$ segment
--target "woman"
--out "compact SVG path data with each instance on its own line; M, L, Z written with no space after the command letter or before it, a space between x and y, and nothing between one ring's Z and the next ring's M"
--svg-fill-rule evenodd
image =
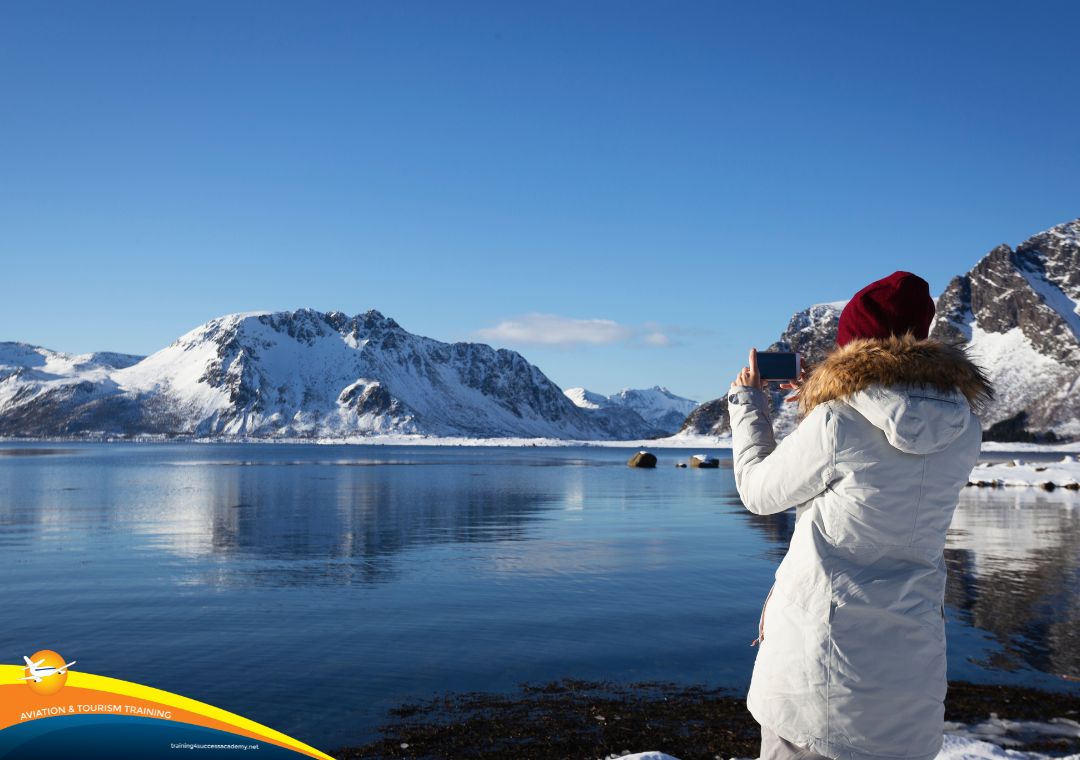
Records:
M773 514L795 506L796 524L788 552L778 568L759 621L758 651L746 703L762 730L762 760L833 758L841 760L931 760L941 750L946 686L946 649L943 605L946 571L942 552L952 514L980 451L981 425L975 413L993 394L987 378L960 348L927 338L935 307L926 282L901 270L860 290L841 312L836 347L802 381L780 387L797 388L801 422L776 445L754 351L728 392L736 486L746 508L757 514Z

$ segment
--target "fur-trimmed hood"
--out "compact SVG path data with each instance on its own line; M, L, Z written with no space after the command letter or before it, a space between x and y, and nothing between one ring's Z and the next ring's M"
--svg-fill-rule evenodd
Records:
M825 401L844 397L873 385L906 385L935 389L943 392L960 391L974 410L978 411L994 397L991 385L982 369L971 361L962 347L948 344L935 339L918 339L908 333L898 337L857 339L831 351L823 361L810 369L808 377L799 390L799 406L803 416Z
M920 340L909 334L881 339L858 339L832 351L820 364L812 368L799 393L800 412L803 417L819 404L842 397L873 424L883 430L892 445L908 453L927 453L941 449L962 433L972 411L978 411L993 397L992 387L982 370L969 359L963 348L932 339Z

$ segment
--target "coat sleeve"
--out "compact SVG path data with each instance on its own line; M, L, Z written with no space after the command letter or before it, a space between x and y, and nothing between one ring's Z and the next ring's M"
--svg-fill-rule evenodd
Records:
M733 467L737 490L746 508L753 513L764 515L777 513L805 502L823 491L834 478L835 466L835 413L828 404L819 404L777 446L768 412L766 398L761 390L745 386L737 386L728 392L728 407L732 439Z

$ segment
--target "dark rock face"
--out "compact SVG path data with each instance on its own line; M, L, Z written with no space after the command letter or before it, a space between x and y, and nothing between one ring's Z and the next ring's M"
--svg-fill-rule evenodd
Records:
M392 414L401 413L403 406L400 401L392 397L388 390L381 383L373 382L368 384L358 383L348 387L339 395L338 402L340 406L349 408L358 414Z
M1027 412L1022 411L1010 418L998 421L983 431L983 441L1023 442L1040 443L1053 443L1059 440L1055 432L1049 431L1041 433L1032 433L1029 429L1029 422Z
M703 403L689 414L679 432L686 432L696 435L725 435L730 432L730 423L727 398L726 396Z
M1003 334L1017 327L1039 353L1071 365L1080 366L1080 345L1077 330L1080 320L1073 312L1072 319L1053 303L1053 292L1080 303L1080 289L1073 270L1080 269L1080 246L1077 242L1080 226L1079 220L1033 237L1014 250L1006 245L997 246L967 274L953 279L938 301L938 312L931 335L943 339L972 340L971 322L975 321L982 332ZM1070 228L1074 228L1072 240L1052 234L1056 230Z

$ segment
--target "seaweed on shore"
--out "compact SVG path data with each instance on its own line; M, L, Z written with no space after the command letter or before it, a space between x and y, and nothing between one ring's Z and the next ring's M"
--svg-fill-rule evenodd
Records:
M732 690L654 681L624 684L566 679L537 685L522 683L515 694L479 692L445 693L422 702L406 703L390 711L392 721L377 728L382 738L362 746L342 748L332 754L343 760L406 758L414 760L585 760L647 750L660 750L684 760L707 760L758 757L761 730L745 707L745 697ZM1080 719L1080 695L1050 692L1030 688L951 682L946 703L946 720L973 724L987 719L991 713L1014 720L1047 720L1053 717ZM1080 741L1056 737L1014 748L1060 755L1080 752Z

